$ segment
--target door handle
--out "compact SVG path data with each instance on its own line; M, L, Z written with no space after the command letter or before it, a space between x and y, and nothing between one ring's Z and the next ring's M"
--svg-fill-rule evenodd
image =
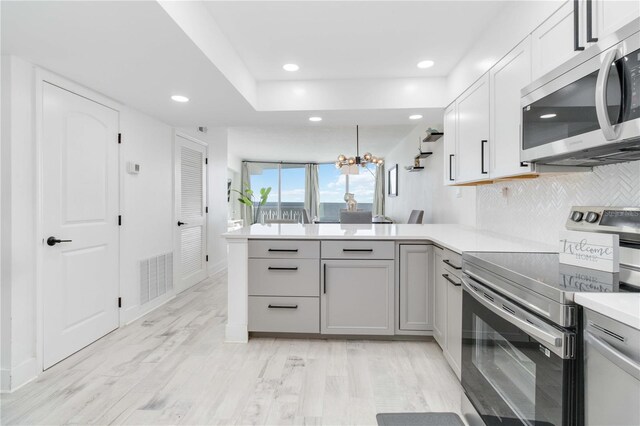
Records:
M593 42L597 42L598 38L593 36L593 0L586 0L586 6L587 20L586 24L587 42L591 43Z
M485 144L488 143L488 140L481 140L481 174L488 174L488 173L485 169L484 162L485 164Z
M72 240L67 240L57 239L56 237L52 236L50 236L46 241L49 246L53 246L57 244L57 243L61 243L72 242Z
M444 263L448 265L457 270L461 270L462 268L461 266L457 266L455 265L447 259L444 259L443 262Z
M454 154L450 154L449 157L449 181L454 181L455 179L453 178L452 167L453 167L452 165Z
M596 91L595 95L596 113L599 125L604 136L607 141L615 140L619 138L619 134L620 128L616 129L615 125L611 121L607 109L607 84L609 77L611 67L615 60L618 53L618 48L613 48L605 54L598 75L596 83Z
M179 221L178 220L177 225L180 226L184 225L189 224L184 222Z
M442 274L443 279L444 278L450 283L457 287L463 285L460 283L458 283L453 280L449 277L449 274Z
M580 20L579 7L579 0L573 0L573 7L574 29L573 27L574 32L573 37L574 35L574 51L583 51L585 48L582 46L580 46L580 35L579 24Z

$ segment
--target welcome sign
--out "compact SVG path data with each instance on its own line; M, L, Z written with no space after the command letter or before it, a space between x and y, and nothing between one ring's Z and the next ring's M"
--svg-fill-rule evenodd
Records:
M588 268L610 272L619 272L619 236L615 234L605 234L584 232L568 231L563 231L560 235L560 242L559 257L560 263Z

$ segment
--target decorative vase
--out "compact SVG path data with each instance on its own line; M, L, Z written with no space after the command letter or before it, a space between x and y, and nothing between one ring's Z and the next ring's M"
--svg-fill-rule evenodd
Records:
M357 210L357 202L354 197L354 194L350 193L346 193L345 195L345 199L347 208L347 211L352 212L356 212Z

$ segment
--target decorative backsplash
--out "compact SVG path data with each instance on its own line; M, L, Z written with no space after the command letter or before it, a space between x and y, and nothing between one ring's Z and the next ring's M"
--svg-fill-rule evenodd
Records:
M477 226L483 229L541 242L554 244L558 241L559 233L563 228L572 205L614 206L640 206L640 161L617 164L594 168L594 172L568 174L553 176L543 176L535 179L504 182L477 187ZM503 188L507 188L505 197Z

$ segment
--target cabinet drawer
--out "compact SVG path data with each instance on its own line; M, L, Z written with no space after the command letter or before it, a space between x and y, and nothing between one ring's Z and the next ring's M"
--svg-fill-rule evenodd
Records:
M319 333L319 299L314 297L273 297L251 296L249 298L248 327L249 331L262 332L282 332L305 333Z
M320 248L319 241L282 240L281 240L249 240L248 255L251 258L319 258Z
M315 259L249 259L248 284L249 295L254 296L319 296L319 281L320 277L319 270L319 260Z
M395 245L393 241L322 241L322 259L386 259L390 260L395 258Z
M443 255L442 262L444 263L446 268L448 268L453 275L460 277L461 273L462 263L462 256L459 254L452 251L448 249L443 249Z

